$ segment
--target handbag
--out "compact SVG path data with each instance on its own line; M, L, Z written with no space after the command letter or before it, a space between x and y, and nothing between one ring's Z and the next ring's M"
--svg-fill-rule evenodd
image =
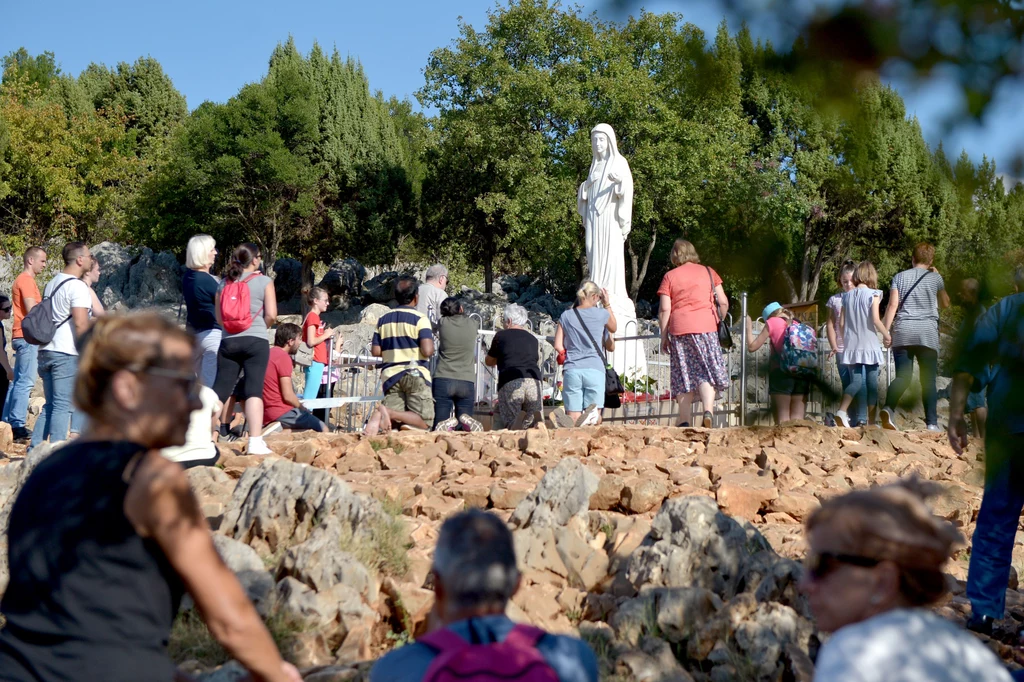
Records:
M585 333L605 365L605 407L616 408L622 404L618 396L625 391L618 373L607 362L607 357L602 348L597 343L590 331L586 326L577 308L574 307L573 310L579 321ZM608 399L615 396L610 402Z
M711 268L706 265L711 285L711 298L712 308L715 314L718 338L721 348L727 350L733 348L733 341L731 332L726 321L722 318L720 309L715 294L715 288Z

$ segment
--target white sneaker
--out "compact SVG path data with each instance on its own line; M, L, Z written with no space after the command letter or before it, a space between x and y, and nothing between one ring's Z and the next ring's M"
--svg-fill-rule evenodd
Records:
M468 415L462 415L459 419L459 423L463 426L463 430L471 432L482 432L484 429L482 423Z
M940 426L934 424L931 424L927 426L927 431L934 432L938 432L943 430L939 427Z
M848 414L844 410L840 410L835 413L834 418L837 426L843 428L850 428L850 420Z
M881 412L882 429L898 431L899 430L895 422L895 416L893 411L890 408L886 407Z
M572 428L576 425L574 420L568 416L564 408L565 407L556 407L549 413L548 417L552 424L556 428Z
M247 444L246 451L247 455L256 455L261 456L274 454L272 450L266 444L262 437L250 437Z
M438 423L433 430L438 432L442 431L449 432L455 430L459 426L459 422L455 417L451 417Z
M576 423L576 427L581 427L597 425L600 419L600 410L594 403L586 407Z

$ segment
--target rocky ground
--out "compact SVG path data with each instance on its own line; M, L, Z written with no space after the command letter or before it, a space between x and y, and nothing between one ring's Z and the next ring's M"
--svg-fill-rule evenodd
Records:
M586 638L600 656L604 679L726 681L811 680L819 634L796 587L804 548L800 523L827 497L914 473L947 484L949 494L935 503L935 512L957 524L969 539L981 497L982 471L976 448L959 458L938 433L831 429L803 422L780 427L713 430L626 426L465 434L397 434L368 440L351 435L278 434L267 438L278 457L241 456L242 444L227 444L220 467L194 469L188 473L225 559L239 577L288 657L314 681L362 679L376 656L426 631L432 600L428 572L439 525L448 514L470 506L492 509L512 527L525 580L508 610L513 618ZM225 658L186 603L172 638L172 653L183 666L209 680L237 680L235 663L218 668ZM2 531L14 492L30 467L0 429L0 520ZM989 644L1012 663L1011 635L1024 616L1024 592L1017 592L1014 577L1008 596L1009 614ZM949 567L953 596L937 611L962 622L968 607L963 592L968 546ZM1024 557L1024 533L1014 551L1015 567ZM6 583L6 568L0 564L0 584Z

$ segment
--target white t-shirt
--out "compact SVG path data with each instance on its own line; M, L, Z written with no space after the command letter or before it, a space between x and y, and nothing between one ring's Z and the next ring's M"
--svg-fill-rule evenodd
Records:
M417 310L427 316L432 326L436 326L441 319L440 305L448 296L446 291L428 283L420 284L418 292Z
M91 311L92 307L92 299L88 285L84 281L64 273L59 273L45 287L42 295L46 298L52 298L53 321L60 325L56 331L52 341L40 349L76 356L79 354L75 344L74 319L69 319L72 308L81 308ZM52 293L59 284L66 280L72 280L62 286L53 297Z
M208 460L217 454L217 449L212 440L213 414L219 410L221 404L215 392L210 388L202 386L200 390L200 399L202 407L192 412L188 429L186 435L185 445L165 448L161 451L162 455L169 460L182 463L198 460Z
M924 609L895 609L862 622L841 628L821 648L817 661L814 682L1011 682L1012 678L1000 659L971 633Z

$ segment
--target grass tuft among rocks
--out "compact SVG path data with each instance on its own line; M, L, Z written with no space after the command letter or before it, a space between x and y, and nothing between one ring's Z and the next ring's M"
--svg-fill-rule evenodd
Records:
M196 668L204 670L220 666L232 659L229 653L217 642L196 610L188 610L178 614L173 624L168 645L168 654L175 663L193 662ZM287 658L298 634L306 631L306 625L287 615L275 612L264 621L279 651Z
M356 535L347 526L342 529L341 549L350 552L368 569L381 577L404 578L409 569L408 551L413 545L407 527L401 516L401 504L393 499L387 498L380 501L385 514L370 521L366 533Z

